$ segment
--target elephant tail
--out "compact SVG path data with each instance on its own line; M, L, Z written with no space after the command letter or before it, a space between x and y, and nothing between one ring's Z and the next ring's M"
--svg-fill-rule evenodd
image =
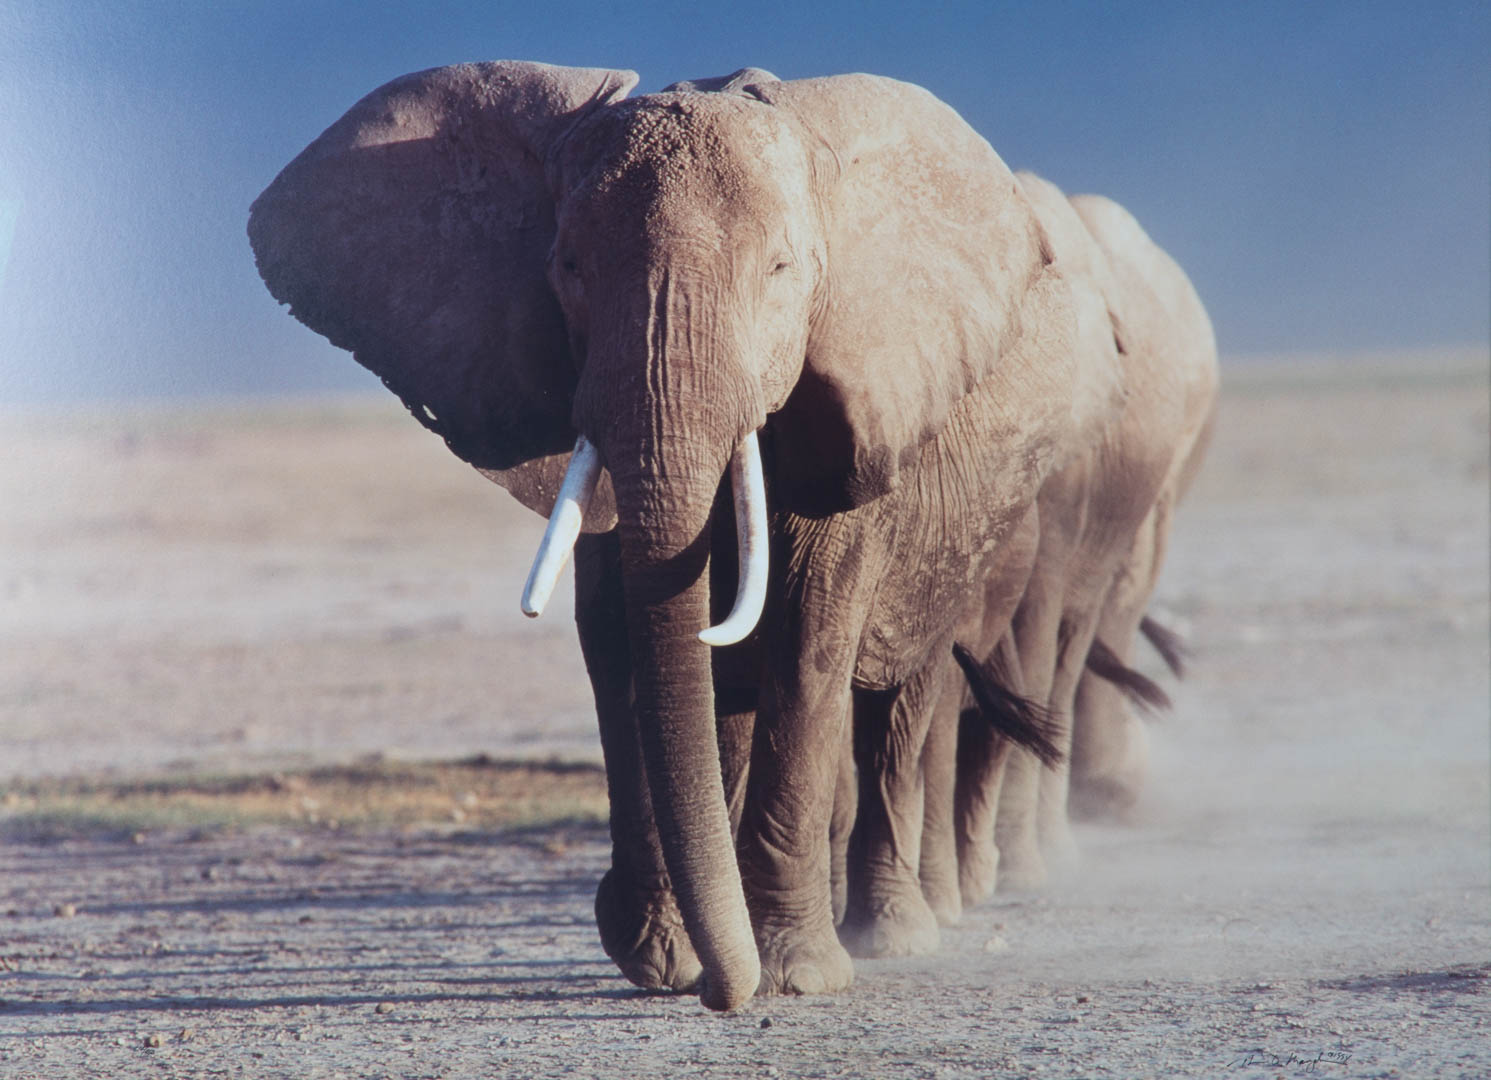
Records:
M1172 707L1171 699L1161 687L1144 675L1129 667L1100 639L1094 638L1086 659L1086 666L1089 671L1115 685L1133 702L1152 715Z
M1184 678L1185 663L1190 655L1190 650L1181 635L1146 614L1140 622L1140 631L1158 653L1176 678Z
M1015 743L1028 749L1047 767L1055 767L1064 756L1055 743L1060 727L1046 707L1019 694L1006 685L1010 682L995 656L982 663L961 643L954 642L952 649L954 657L962 670L981 713L994 729Z

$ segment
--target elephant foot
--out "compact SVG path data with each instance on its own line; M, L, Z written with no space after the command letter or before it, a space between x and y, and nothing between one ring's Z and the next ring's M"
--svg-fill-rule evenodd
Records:
M999 847L1000 855L997 888L1000 893L1022 893L1039 891L1045 887L1048 881L1047 862L1032 837L1028 840L1001 843Z
M1096 747L1079 756L1074 752L1068 797L1068 813L1080 820L1122 820L1135 805L1144 787L1148 771L1150 738L1147 725L1125 708L1121 716L1121 723Z
M923 898L939 926L956 926L961 920L963 905L959 878L957 874L939 875L932 879L923 879L921 886Z
M1138 799L1143 779L1137 781L1126 777L1103 777L1081 779L1074 777L1069 797L1069 811L1074 818L1085 821L1125 821Z
M966 908L980 904L992 897L995 893L1000 863L1000 850L990 841L968 845L960 858L958 876L962 905Z
M860 910L851 910L839 932L840 939L851 955L866 958L883 958L926 954L936 951L940 943L940 934L936 915L918 890L900 895L871 901Z
M604 949L628 980L646 990L685 992L698 990L703 968L690 941L671 888L628 887L619 881L614 868L604 875L597 890L596 907L597 924Z
M832 993L846 989L852 981L852 961L830 926L815 933L793 930L757 935L762 972L757 995L794 995Z

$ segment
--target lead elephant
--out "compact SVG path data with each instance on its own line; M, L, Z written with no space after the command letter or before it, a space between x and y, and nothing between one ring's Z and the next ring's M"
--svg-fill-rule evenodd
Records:
M579 631L598 705L612 797L613 865L598 896L603 942L631 978L648 985L694 986L712 1008L735 1008L757 991L831 991L851 978L830 910L829 827L838 756L851 712L866 756L921 743L968 599L992 576L1088 400L1080 384L1074 295L1026 192L983 139L923 89L864 74L778 83L760 71L629 99L633 73L499 61L436 69L397 79L364 98L297 157L255 202L248 229L262 277L293 314L377 372L423 425L531 508L555 515L524 604L537 610L578 528ZM868 904L862 917L893 935L914 930Z

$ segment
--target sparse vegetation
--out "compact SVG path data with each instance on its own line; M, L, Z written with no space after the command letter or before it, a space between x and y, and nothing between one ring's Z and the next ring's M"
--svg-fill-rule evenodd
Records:
M299 826L316 829L367 828L515 828L605 821L607 806L604 774L598 766L577 763L500 761L482 755L451 762L406 762L372 759L354 764L245 774L187 774L125 780L78 778L12 782L0 790L0 839L45 842L80 836L123 839L158 828L224 830L259 825Z

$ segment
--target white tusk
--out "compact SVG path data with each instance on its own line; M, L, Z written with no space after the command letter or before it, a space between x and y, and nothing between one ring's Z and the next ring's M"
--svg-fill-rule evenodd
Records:
M522 594L521 607L525 615L536 618L543 611L580 533L586 509L598 483L601 465L598 452L582 434L578 438L547 527Z
M735 504L739 565L738 589L734 607L725 621L700 633L698 639L711 646L729 645L744 639L756 626L762 613L766 592L768 569L768 527L763 472L757 435L753 432L745 437L730 459L730 475Z

